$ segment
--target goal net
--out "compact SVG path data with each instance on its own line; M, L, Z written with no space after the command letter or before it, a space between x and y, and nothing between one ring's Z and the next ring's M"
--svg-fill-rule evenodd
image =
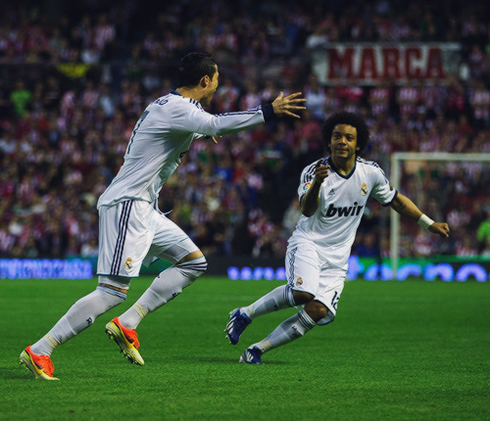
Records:
M485 220L490 209L490 153L422 153L402 152L391 155L391 182L400 192L407 195L423 212L436 221L447 221L451 229L450 239L443 239L422 229L414 222L401 217L396 211L391 211L390 226L390 256L394 279L399 279L397 272L400 267L400 259L416 257L444 260L441 256L467 258L478 258L490 251L484 248L489 245L483 244L477 240L477 230L480 223Z

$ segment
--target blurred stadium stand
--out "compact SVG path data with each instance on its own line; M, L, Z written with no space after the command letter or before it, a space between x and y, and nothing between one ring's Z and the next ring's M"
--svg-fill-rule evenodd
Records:
M222 0L173 2L82 0L68 5L61 1L5 1L0 6L0 258L93 258L97 252L98 219L95 203L120 166L132 126L147 103L175 86L175 67L186 52L203 49L214 54L220 64L221 86L209 111L224 112L255 106L274 97L278 91L304 91L310 108L301 121L282 121L222 139L218 145L198 140L162 193L160 205L194 239L208 257L238 256L283 258L287 240L299 215L295 194L302 167L326 154L321 139L322 116L343 108L365 115L372 131L372 141L364 157L378 162L389 173L389 155L396 151L490 152L490 9L478 1L412 1L408 4L386 0L346 2L309 0L229 1ZM399 189L416 200L432 218L448 220L456 228L451 243L431 243L431 239L405 240L404 255L417 257L429 247L431 254L490 254L490 240L479 241L475 232L490 212L488 169L460 168L417 168L405 177ZM327 78L320 70L331 46L354 45L358 54L374 46L389 45L401 51L408 45L457 47L443 74L428 75L416 79L355 76ZM388 256L387 212L371 200L354 247L354 253L366 256ZM414 227L408 223L401 228L408 236Z

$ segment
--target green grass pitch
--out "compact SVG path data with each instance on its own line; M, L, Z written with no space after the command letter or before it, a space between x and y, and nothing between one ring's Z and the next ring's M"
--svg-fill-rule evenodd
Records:
M43 336L76 299L93 290L96 281L40 280L0 280L0 299L2 348L0 354L0 420L343 420L490 420L490 283L467 282L463 283L426 282L418 280L382 282L354 281L346 283L335 322L329 326L316 328L299 340L264 355L262 367L238 364L239 355L246 346L264 337L296 309L285 310L256 319L244 333L238 346L229 345L223 332L229 310L247 304L280 284L276 281L233 281L223 278L203 277L172 302L147 317L138 328L142 354L147 364L142 367L131 365L118 351L117 346L104 335L104 324L130 306L151 281L149 277L134 280L127 301L99 318L92 327L56 350L52 356L60 382L36 381L28 371L18 364L18 357L23 348Z

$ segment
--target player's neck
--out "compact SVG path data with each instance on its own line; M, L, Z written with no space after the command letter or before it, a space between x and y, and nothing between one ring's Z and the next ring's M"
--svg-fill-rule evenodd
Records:
M193 88L189 88L181 87L176 89L176 93L177 92L181 95L186 98L191 98L199 102L200 102L203 96L203 94L199 89Z
M348 175L352 170L354 168L356 157L354 154L353 156L347 159L340 158L336 156L331 156L331 159L333 164L337 170L339 172L344 175Z

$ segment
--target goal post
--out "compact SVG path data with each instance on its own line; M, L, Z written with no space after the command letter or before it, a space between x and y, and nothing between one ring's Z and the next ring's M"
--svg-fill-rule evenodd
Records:
M402 162L413 161L430 161L453 162L490 162L490 153L463 153L433 152L429 153L423 152L397 152L392 154L391 159L391 181L394 187L399 189L401 185L402 167ZM393 279L397 279L397 273L400 251L399 247L400 239L400 215L391 209L390 232L390 255L393 274Z

